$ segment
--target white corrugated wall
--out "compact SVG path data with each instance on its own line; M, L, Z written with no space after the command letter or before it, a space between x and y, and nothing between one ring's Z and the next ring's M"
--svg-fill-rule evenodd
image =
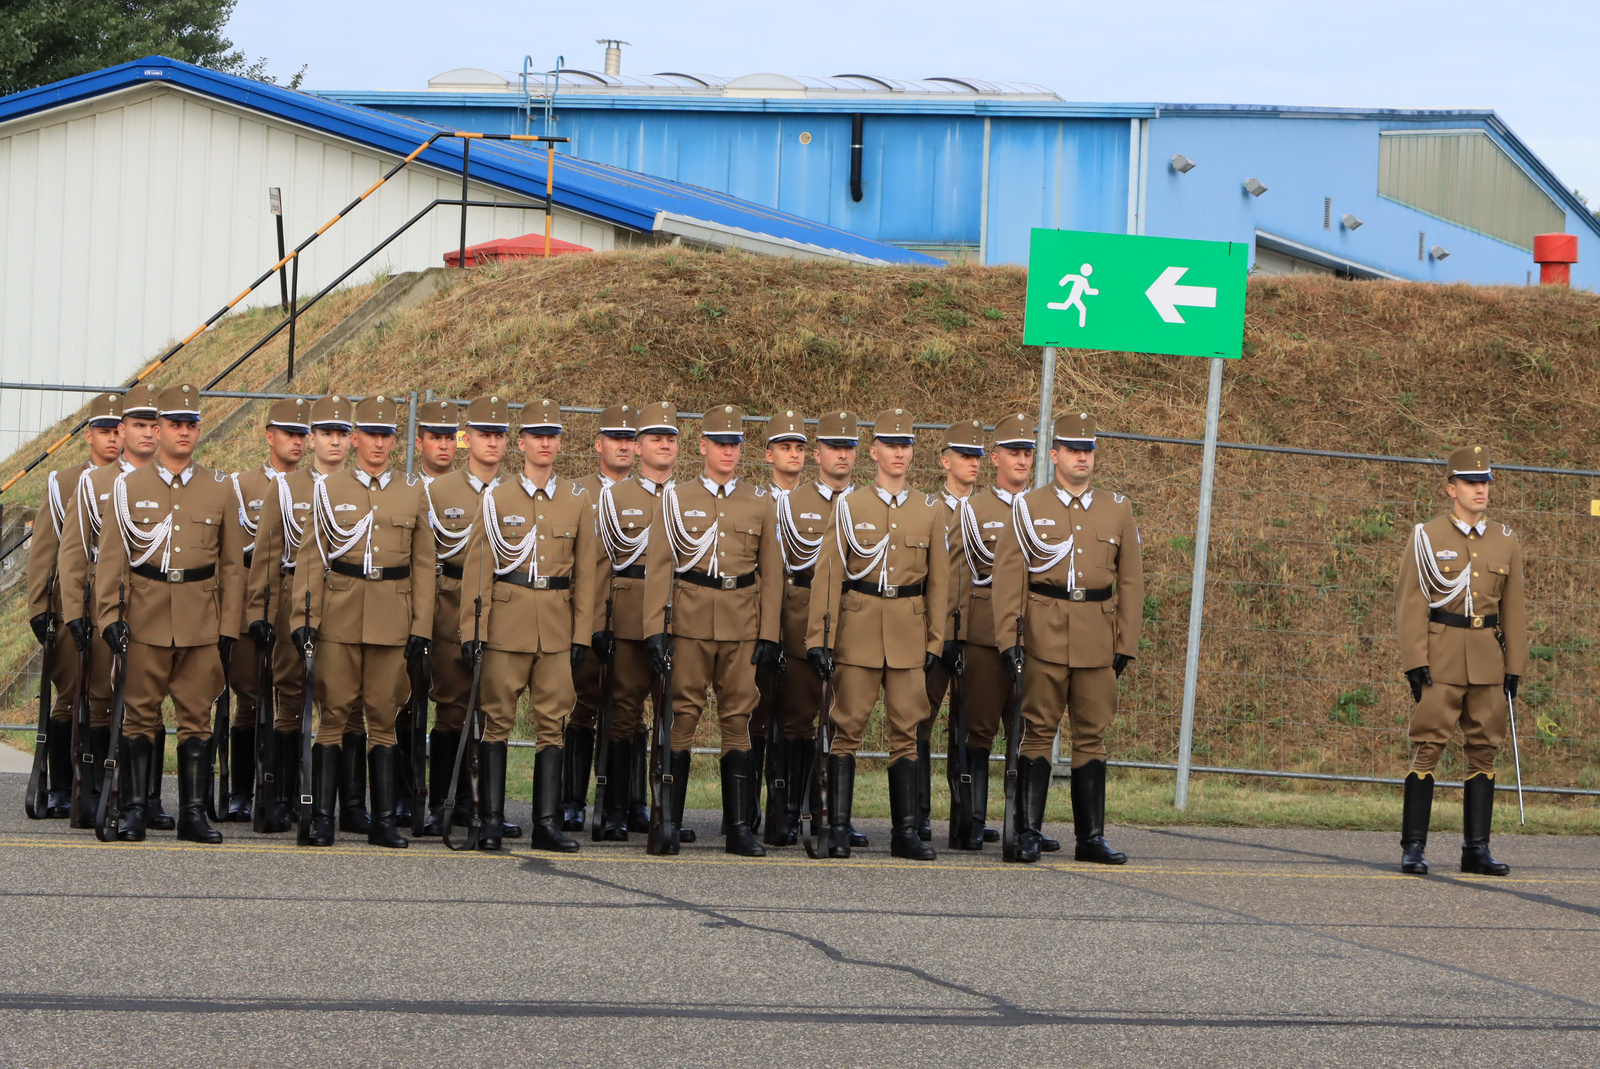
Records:
M151 84L0 126L0 380L102 385L122 382L176 339L185 336L278 259L267 189L282 187L287 244L292 248L391 168L398 158L165 85ZM431 200L460 197L460 176L413 164L311 246L301 260L300 293L319 289ZM350 279L364 282L379 268L395 272L436 266L459 242L460 210L440 207ZM0 390L0 458L83 403L83 395ZM468 243L543 231L543 211L473 209L468 215ZM554 235L599 250L613 247L612 226L557 210ZM518 195L473 183L472 199L515 201ZM277 283L269 280L247 303L272 305L279 300Z

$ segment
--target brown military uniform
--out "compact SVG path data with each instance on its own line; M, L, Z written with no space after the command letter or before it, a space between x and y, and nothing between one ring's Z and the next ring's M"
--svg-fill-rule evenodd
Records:
M82 594L82 577L73 586L58 568L58 558L76 502L81 477L95 470L89 462L74 467L50 472L47 477L45 499L35 518L29 549L27 571L28 619L48 612L54 616L57 627L53 648L51 682L56 692L50 716L56 722L69 722L76 704L80 654L65 626L66 620L81 616ZM107 465L115 472L118 465Z
M304 541L312 529L311 514L315 486L325 477L314 468L314 460L307 458L296 471L275 478L260 511L248 583L245 617L252 621L262 619L264 610L271 612L275 636L272 671L277 694L275 730L286 732L298 730L304 697L304 667L299 653L289 639L292 611L295 605L295 579ZM314 555L315 547L306 547ZM270 587L270 605L266 604ZM304 602L299 603L304 616Z
M435 542L437 582L436 601L430 656L436 731L460 731L465 723L472 671L461 656L461 642L472 637L470 608L466 632L462 630L462 589L465 578L466 546L481 510L481 497L487 485L464 467L426 483L430 506L429 519Z
M132 465L120 461L88 472L68 510L57 556L58 588L67 598L67 619L83 618L91 622L96 618L93 607L93 582L101 532L109 507L113 485L120 474L135 470ZM97 728L109 725L113 690L111 652L96 629L90 644L88 681L92 725ZM60 717L60 701L52 709L52 717ZM85 586L90 596L85 604Z
M229 683L237 698L233 716L235 729L253 728L260 689L259 663L260 653L255 640L248 632L249 625L257 616L249 603L252 599L247 592L241 612L238 643L234 648L229 673ZM282 474L268 463L233 475L229 479L245 537L244 566L247 577L254 574L254 554L260 535L261 520L267 502L276 496L276 480ZM236 793L243 789L242 784L234 783L230 785Z
M637 476L611 485L602 497L600 525L612 524L612 536L623 535L630 543L642 537L648 540L643 553L629 565L624 563L632 553L620 550L615 560L607 553L605 536L597 539L606 566L597 583L596 628L603 624L607 587L612 596L612 630L616 644L611 739L626 739L645 729L644 713L655 676L644 643L646 636L646 585L651 566L671 567L670 549L650 535L657 520L663 486Z
M806 667L807 634L817 561L821 554L823 540L838 500L856 490L853 486L838 492L819 482L807 482L780 497L777 506L785 566L781 631L781 638L788 665L779 702L784 734L789 739L812 739L822 697L822 681Z
M969 747L991 751L1012 686L995 641L993 573L996 550L1003 541L1012 540L1010 495L996 487L977 491L960 503L950 534L953 600L950 638L956 637L953 628L955 610L960 612L961 625L959 637L964 646L964 688Z

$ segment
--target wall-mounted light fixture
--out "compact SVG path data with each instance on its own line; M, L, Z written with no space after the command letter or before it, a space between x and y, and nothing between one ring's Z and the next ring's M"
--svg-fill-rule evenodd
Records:
M1433 259L1441 261L1451 256L1450 251L1439 245L1436 244L1431 247L1430 252Z
M1176 153L1171 156L1170 164L1173 170L1181 174L1185 174L1196 166L1196 162L1192 159L1180 153Z
M1258 197L1267 191L1268 187L1254 177L1245 179L1244 188L1251 196Z
M1352 231L1358 229L1363 225L1363 221L1358 217L1351 213L1345 213L1341 218L1341 222L1345 228Z

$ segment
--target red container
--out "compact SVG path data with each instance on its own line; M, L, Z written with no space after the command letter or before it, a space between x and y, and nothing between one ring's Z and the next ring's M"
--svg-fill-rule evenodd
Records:
M1578 261L1578 238L1576 234L1555 233L1534 236L1534 260L1541 265L1540 284L1570 286L1570 265Z
M487 263L532 258L542 258L545 254L545 239L542 232L509 239L496 239L467 247L466 253L468 266L479 266ZM549 245L551 256L592 252L593 249L551 237ZM451 267L459 266L460 254L459 249L452 249L444 254L444 263Z

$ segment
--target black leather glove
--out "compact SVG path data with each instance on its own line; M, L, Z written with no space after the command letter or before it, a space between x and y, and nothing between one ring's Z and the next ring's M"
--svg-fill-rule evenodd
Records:
M274 630L271 624L263 619L250 622L248 633L258 647L264 648L273 644Z
M47 611L36 615L30 619L30 626L36 639L41 645L45 645L52 641L51 634L55 620L53 612Z
M1122 654L1115 654L1112 665L1115 677L1120 678L1127 665L1134 659L1130 656Z
M483 654L483 644L481 640L469 640L462 643L461 648L463 658L469 667L474 666Z
M225 666L231 664L232 653L237 640L233 637L224 636L220 636L217 642L217 647L223 663Z
M576 671L590 650L589 646L574 643L570 648L570 665L572 670Z
M315 644L318 633L316 628L308 626L303 626L293 630L291 634L291 641L297 651L303 651Z
M649 636L644 640L651 661L652 667L656 674L664 676L671 670L671 653L668 635L664 632Z
M826 680L833 672L833 660L829 651L822 647L812 647L807 650L807 660L819 678Z
M943 652L940 658L946 669L953 675L958 674L964 670L964 660L961 653L960 644L954 640L946 640L943 645Z
M1018 645L1007 648L1002 654L1002 660L1014 681L1019 680L1022 675L1025 656L1023 646Z
M67 622L67 628L72 635L75 646L81 652L87 651L93 634L89 621L85 618L79 618Z
M597 656L603 659L611 657L615 651L615 644L614 633L610 631L597 631L591 635L591 647Z
M1520 681L1520 675L1506 674L1504 678L1504 688L1509 698L1515 700L1518 692Z
M131 637L131 631L127 623L119 620L108 625L102 632L102 636L113 651L121 655L126 655Z
M757 639L754 648L751 661L759 670L774 674L780 673L784 666L784 658L782 648L779 643L768 640Z
M925 675L931 675L934 671L942 666L943 662L941 657L932 653L925 653L924 671Z
M1433 685L1429 666L1425 665L1408 670L1405 674L1410 686L1414 702L1420 702L1423 687Z
M430 651L430 643L429 639L414 634L408 636L404 657L409 666L427 658Z

